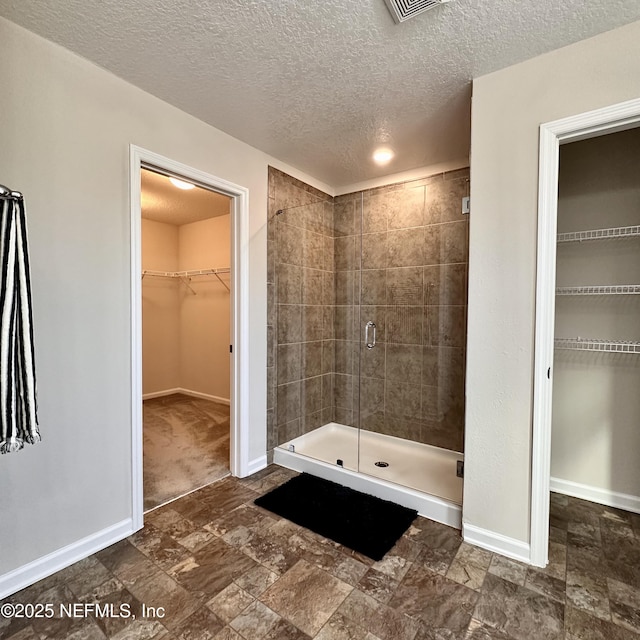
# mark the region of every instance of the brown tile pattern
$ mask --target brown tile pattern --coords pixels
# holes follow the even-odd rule
[[[449,449],[463,450],[464,378],[467,291],[468,216],[461,214],[461,198],[468,193],[468,169],[332,198],[306,187],[298,181],[274,170],[270,174],[268,353],[268,449],[333,420]],[[369,319],[377,324],[377,349],[361,350],[364,323]],[[286,211],[276,216],[278,208]]]
[[[13,640],[393,640],[640,640],[640,589],[636,583],[640,545],[639,516],[552,493],[552,521],[570,533],[562,550],[552,541],[554,562],[543,571],[463,543],[458,531],[419,517],[383,560],[375,562],[253,505],[253,499],[290,477],[293,473],[273,466],[246,479],[227,478],[153,512],[146,529],[18,593],[0,603],[72,603],[119,607],[127,604],[137,619],[92,614],[74,619],[60,614],[48,619],[0,618],[0,639]],[[577,550],[600,560],[595,564],[575,563],[566,570]],[[164,608],[162,616],[142,616],[142,606]]]
[[[378,325],[379,353],[363,353],[360,427],[457,451],[463,450],[464,371],[466,324],[468,241],[468,217],[461,214],[461,198],[468,193],[468,172],[462,171],[455,175],[443,174],[424,180],[407,182],[392,189],[384,187],[363,192],[362,279],[361,293],[362,307],[361,325],[370,318]]]
[[[268,351],[268,448],[271,456],[273,447],[333,420],[333,359],[326,356],[329,351],[333,354],[334,315],[333,308],[335,298],[333,205],[331,197],[277,170],[269,167],[268,272],[268,325],[267,329]]]
[[[300,560],[261,596],[261,600],[272,609],[297,627],[311,636],[315,636],[352,590],[354,588],[304,560]],[[299,599],[301,592],[310,600],[315,601],[316,605],[313,609],[299,606]]]

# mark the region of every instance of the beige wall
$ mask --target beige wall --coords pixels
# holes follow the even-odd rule
[[[7,543],[0,558],[0,576],[132,517],[131,440],[130,279],[129,144],[135,144],[249,189],[249,369],[250,462],[259,461],[266,451],[266,281],[267,165],[274,164],[313,183],[310,178],[161,101],[63,49],[0,18],[0,63],[2,146],[0,169],[1,182],[24,192],[30,233],[36,359],[42,443],[4,457],[0,466],[0,539]]]
[[[178,338],[180,327],[180,293],[178,280],[148,276],[142,280],[142,284],[143,386],[143,395],[180,387],[180,347]],[[143,219],[141,233],[142,254],[141,259],[143,270],[174,271],[178,269],[178,228],[174,225]]]
[[[229,354],[230,334],[230,294],[215,276],[194,277],[189,285],[195,293],[183,286],[180,291],[181,299],[180,312],[180,388],[230,400],[230,358]],[[208,219],[179,227],[179,270],[230,267],[230,215]],[[229,273],[220,276],[230,286]]]
[[[178,279],[148,276],[143,279],[143,394],[151,394],[179,389],[205,394],[221,400],[230,401],[230,293],[216,277],[212,275],[192,278],[188,285]],[[161,271],[181,271],[229,267],[231,242],[230,214],[179,226],[148,220],[142,220],[142,268]],[[230,287],[230,274],[221,274],[221,278]]]
[[[551,477],[606,491],[612,491],[640,497],[640,372],[640,359],[637,355],[603,354],[556,350],[554,363]],[[640,128],[565,145],[560,148],[560,169],[558,211],[558,232],[564,232],[640,224]],[[557,286],[640,284],[640,239],[629,239],[559,244],[557,251]],[[640,341],[640,296],[557,296],[555,336]]]
[[[640,21],[627,26],[477,79],[474,83],[472,115],[469,295],[465,458],[466,456],[463,522],[528,544],[529,534],[536,250],[538,134],[540,124],[640,96],[640,59],[637,54],[640,37]]]

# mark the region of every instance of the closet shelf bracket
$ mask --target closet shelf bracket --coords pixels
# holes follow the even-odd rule
[[[197,295],[195,290],[190,286],[190,278],[181,275],[180,280],[194,295]]]
[[[214,274],[221,284],[226,288],[228,292],[230,292],[230,288],[225,281],[222,280],[218,272],[215,272]]]

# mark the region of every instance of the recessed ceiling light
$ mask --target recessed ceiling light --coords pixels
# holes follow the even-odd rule
[[[174,178],[175,177],[170,177],[169,179],[171,183],[175,186],[180,189],[187,190],[193,189],[195,186],[194,184]]]
[[[390,162],[394,156],[394,152],[388,148],[380,148],[375,151],[373,155],[374,162],[380,165],[384,165]]]

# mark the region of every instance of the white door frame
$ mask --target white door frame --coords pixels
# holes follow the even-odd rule
[[[533,415],[530,562],[535,566],[545,567],[548,561],[548,544],[551,438],[555,309],[556,251],[559,154],[560,144],[612,133],[635,127],[640,123],[640,98],[540,125],[536,302]]]
[[[231,342],[233,349],[231,356],[230,455],[230,469],[233,476],[243,477],[249,474],[249,370],[248,347],[249,307],[248,266],[249,192],[246,188],[136,146],[130,145],[131,299],[132,464],[132,507],[134,531],[143,527],[143,464],[142,395],[141,228],[141,171],[143,167],[156,168],[171,175],[182,177],[230,197],[232,201],[231,210]]]

